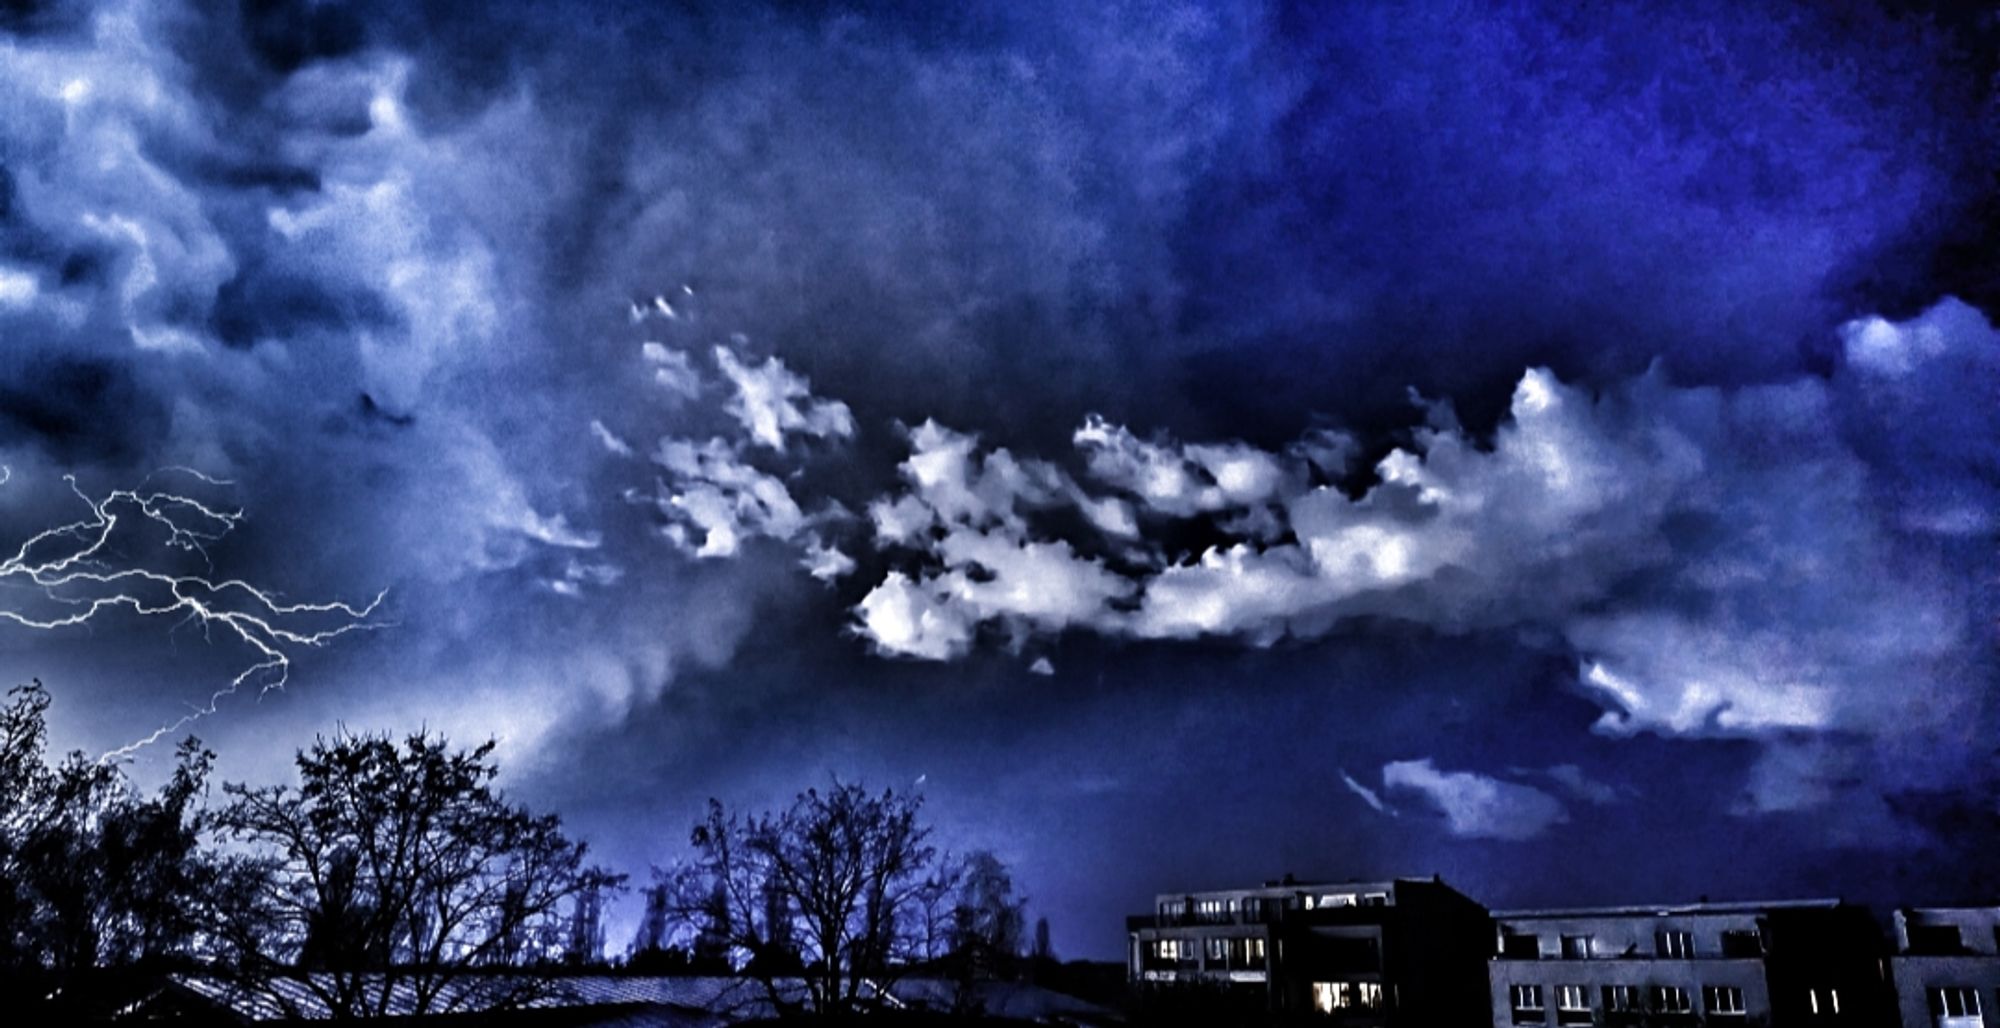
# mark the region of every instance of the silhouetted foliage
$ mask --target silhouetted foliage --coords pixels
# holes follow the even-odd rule
[[[660,898],[675,922],[709,947],[725,947],[746,973],[762,982],[773,1005],[785,1012],[843,1013],[860,1009],[917,959],[923,959],[925,897],[938,891],[938,855],[920,818],[921,798],[887,791],[874,795],[860,786],[835,782],[825,793],[809,788],[782,812],[747,817],[729,814],[718,801],[711,800],[707,817],[692,829],[693,859],[660,877]],[[803,996],[780,986],[791,975],[803,981]]]
[[[0,970],[67,972],[94,967],[156,963],[184,954],[196,927],[193,916],[199,895],[209,887],[215,870],[198,848],[203,817],[195,802],[204,794],[213,756],[191,737],[178,746],[173,774],[153,798],[138,794],[119,767],[73,752],[52,768],[46,757],[48,693],[38,682],[10,690],[0,717],[0,926]]]
[[[226,865],[231,888],[213,907],[224,958],[251,987],[267,986],[279,976],[296,976],[339,1017],[514,1007],[538,995],[541,985],[531,976],[469,976],[507,967],[558,963],[594,941],[594,927],[578,938],[576,903],[593,910],[604,890],[617,887],[623,878],[584,864],[586,847],[564,836],[557,819],[511,805],[494,788],[493,743],[454,752],[443,739],[419,732],[398,745],[387,737],[343,736],[298,753],[299,786],[224,786],[232,801],[216,818],[225,834],[251,846],[254,853]]]

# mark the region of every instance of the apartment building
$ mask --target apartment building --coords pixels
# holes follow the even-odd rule
[[[1894,951],[1889,963],[1895,988],[1898,1023],[1906,1028],[1982,1028],[2000,1025],[2000,907],[1906,908],[1893,913]]]
[[[1489,965],[1490,1023],[1498,1028],[1527,1025],[1645,1025],[1874,1026],[1892,1023],[1880,932],[1867,911],[1832,899],[1757,903],[1702,903],[1683,905],[1495,912],[1495,953]]]
[[[1159,895],[1153,913],[1128,919],[1128,975],[1141,990],[1197,990],[1233,996],[1244,1005],[1282,1014],[1317,1013],[1337,1023],[1383,1026],[1485,1024],[1485,961],[1493,931],[1484,907],[1436,879],[1397,879],[1373,882],[1307,883],[1287,879],[1252,888]]]

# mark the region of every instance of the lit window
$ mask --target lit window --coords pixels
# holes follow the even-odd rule
[[[1662,1013],[1692,1013],[1692,1002],[1686,989],[1674,986],[1652,986],[1651,991],[1651,1006],[1654,1011]]]
[[[1319,896],[1319,907],[1322,909],[1354,906],[1357,902],[1354,894],[1341,894],[1327,894]]]
[[[1154,951],[1157,958],[1164,960],[1178,960],[1183,956],[1182,940],[1174,939],[1161,939],[1154,942]],[[1187,955],[1191,957],[1192,953],[1191,949],[1187,951]]]
[[[1690,933],[1683,931],[1661,931],[1656,934],[1657,955],[1664,958],[1685,959],[1693,956],[1692,938]]]
[[[1836,989],[1830,988],[1811,988],[1808,994],[1810,1012],[1814,1014],[1824,1014],[1831,1015],[1840,1013],[1838,993]]]
[[[1226,961],[1228,953],[1228,940],[1220,937],[1212,937],[1206,940],[1206,951],[1207,959],[1213,962],[1219,962]]]
[[[1569,1011],[1590,1009],[1586,989],[1581,985],[1558,985],[1556,989],[1557,1003],[1558,1009]]]
[[[1929,989],[1931,1013],[1938,1017],[1978,1017],[1981,1013],[1979,994],[1975,988],[1947,986]]]
[[[1703,990],[1704,1008],[1711,1015],[1727,1015],[1740,1016],[1745,1013],[1742,989],[1731,986],[1705,986]]]
[[[1262,938],[1251,938],[1246,941],[1246,948],[1250,960],[1260,962],[1266,958],[1266,940]]]
[[[1560,939],[1562,956],[1566,959],[1587,959],[1591,956],[1592,937],[1588,935],[1562,935]]]
[[[1313,982],[1314,1008],[1320,1012],[1327,1013],[1344,1010],[1377,1009],[1382,1006],[1382,988],[1379,983],[1355,981]]]
[[[1545,1010],[1541,985],[1511,985],[1510,990],[1510,1004],[1518,1017],[1531,1011],[1538,1016]]]
[[[1626,985],[1606,985],[1602,990],[1605,1011],[1635,1011],[1640,1009],[1638,989],[1634,986]]]

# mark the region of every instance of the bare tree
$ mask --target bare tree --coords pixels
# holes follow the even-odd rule
[[[938,856],[918,815],[922,799],[835,781],[825,793],[809,788],[787,810],[748,818],[727,813],[718,801],[711,800],[707,817],[690,833],[695,858],[661,877],[675,911],[689,930],[726,943],[747,973],[763,983],[768,1000],[783,1013],[806,1007],[825,1014],[862,1008],[920,955],[920,901]],[[782,980],[794,974],[804,983],[802,998],[783,989]]]
[[[623,879],[583,863],[587,848],[563,835],[558,820],[509,804],[493,788],[492,742],[468,751],[450,751],[444,739],[418,733],[398,745],[386,737],[343,736],[298,754],[299,787],[224,787],[233,800],[217,819],[224,832],[256,852],[228,867],[238,898],[217,908],[217,938],[247,985],[276,994],[269,986],[281,976],[299,982],[337,1017],[440,1013],[517,1006],[547,989],[536,977],[493,973],[514,966],[558,961],[573,939],[574,922],[562,916],[564,901],[585,903]]]

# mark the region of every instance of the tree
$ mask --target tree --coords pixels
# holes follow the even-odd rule
[[[690,832],[694,858],[660,878],[679,922],[700,937],[726,944],[746,973],[761,982],[771,1003],[785,1013],[806,1006],[821,1014],[856,1011],[920,955],[918,924],[921,898],[937,864],[937,851],[927,842],[931,831],[919,821],[921,798],[887,791],[878,794],[836,780],[825,793],[808,788],[783,812],[744,817],[727,813],[719,801],[710,800],[708,815]],[[803,1001],[783,988],[780,979],[795,973],[804,981]]]
[[[564,901],[590,912],[603,890],[618,887],[623,878],[585,864],[586,846],[563,835],[558,819],[509,804],[493,787],[492,741],[469,751],[451,751],[444,739],[419,732],[398,745],[387,737],[344,735],[297,754],[298,788],[224,786],[232,800],[216,822],[229,837],[250,845],[253,854],[228,865],[235,898],[213,908],[224,954],[246,985],[280,996],[271,985],[281,976],[304,986],[337,1017],[422,1014],[519,1006],[547,989],[530,976],[486,973],[515,966],[555,962],[576,942],[576,919],[563,917]]]
[[[141,797],[117,765],[73,753],[51,768],[46,755],[46,714],[52,698],[38,681],[9,691],[7,705],[0,712],[0,926],[0,968],[65,973],[92,967],[155,963],[185,956],[195,926],[191,914],[212,870],[198,844],[204,821],[196,802],[204,793],[213,756],[191,737],[178,746],[175,769],[156,797]]]
[[[964,862],[957,904],[954,910],[953,955],[966,966],[968,975],[977,978],[999,977],[1011,973],[1023,950],[1025,900],[1015,896],[1011,873],[993,853],[982,850],[971,853]]]

